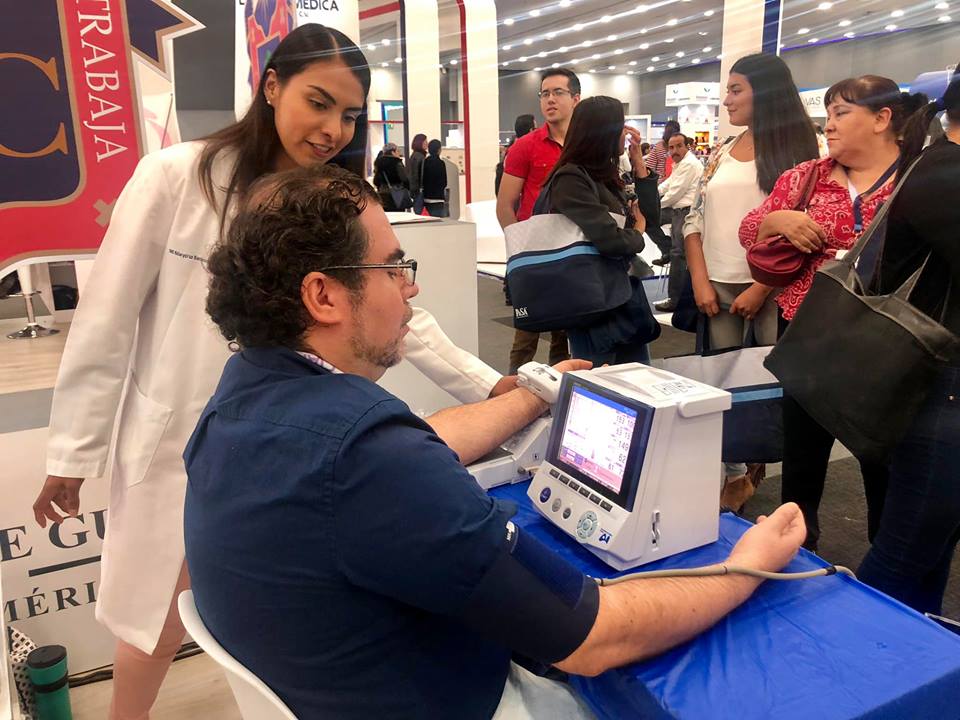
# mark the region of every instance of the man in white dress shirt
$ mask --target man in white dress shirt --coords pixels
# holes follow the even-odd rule
[[[668,287],[668,299],[655,304],[655,309],[661,312],[672,312],[675,308],[682,289],[685,275],[687,271],[684,248],[683,225],[695,198],[696,191],[704,169],[702,163],[687,147],[687,138],[681,133],[676,133],[668,140],[668,152],[673,161],[672,175],[659,185],[659,193],[661,197],[661,208],[672,210],[670,268]]]

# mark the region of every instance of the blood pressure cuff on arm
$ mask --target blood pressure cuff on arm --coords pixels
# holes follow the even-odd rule
[[[593,626],[599,609],[599,588],[594,581],[551,551],[531,535],[508,523],[500,553],[472,594],[463,611],[462,620],[476,632],[499,641],[517,653],[544,663],[553,664],[566,658],[583,643]]]

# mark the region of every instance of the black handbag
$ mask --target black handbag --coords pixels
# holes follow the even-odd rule
[[[920,311],[908,301],[927,264],[928,260],[897,290],[889,294],[870,294],[858,271],[857,261],[870,243],[884,241],[887,214],[915,164],[907,172],[863,236],[841,260],[827,263],[815,273],[813,283],[790,325],[764,364],[781,381],[785,393],[795,399],[813,419],[859,458],[883,462],[910,427],[942,364],[954,357],[960,348],[960,339],[939,322]]]
[[[386,185],[389,194],[393,202],[394,207],[399,211],[404,211],[413,207],[414,203],[410,190],[401,184],[397,185],[393,185],[388,180]]]

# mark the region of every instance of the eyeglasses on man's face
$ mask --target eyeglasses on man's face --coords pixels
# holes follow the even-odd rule
[[[405,285],[415,285],[418,264],[415,259],[408,259],[395,263],[369,264],[364,264],[333,266],[320,269],[319,272],[324,272],[336,270],[349,270],[382,269],[387,270],[389,276],[398,281],[402,280]]]
[[[557,98],[572,97],[573,93],[566,89],[558,88],[550,89],[543,90],[537,93],[538,97],[542,99],[546,99],[552,96],[552,97]]]

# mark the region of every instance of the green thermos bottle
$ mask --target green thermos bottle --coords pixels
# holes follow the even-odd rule
[[[69,692],[66,649],[58,644],[36,648],[27,656],[27,672],[33,687],[38,720],[72,720]]]

